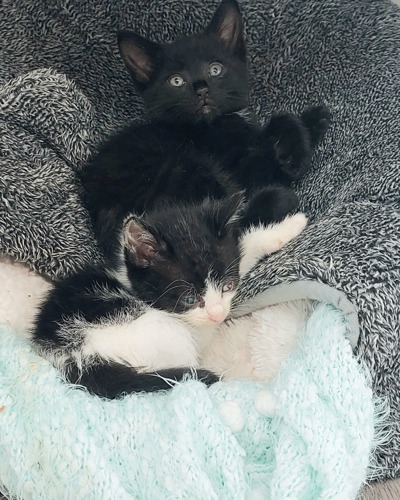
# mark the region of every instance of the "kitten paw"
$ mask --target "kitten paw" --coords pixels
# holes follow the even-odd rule
[[[267,226],[261,224],[257,226],[251,226],[245,230],[240,239],[240,246],[241,258],[239,266],[239,274],[242,276],[248,272],[264,257],[277,252],[289,242],[296,237],[303,231],[307,224],[307,217],[302,213],[298,213],[294,215],[289,216],[279,223]]]
[[[308,220],[304,213],[298,213],[293,215],[286,218],[284,222],[287,227],[287,231],[288,239],[283,243],[285,244],[292,239],[296,237],[301,234],[307,225]]]
[[[299,179],[309,168],[311,160],[311,153],[310,134],[302,118],[287,113],[273,116],[267,125],[264,130],[265,137],[272,147],[273,160],[277,165],[279,170],[291,180]]]
[[[324,105],[308,107],[302,114],[301,118],[304,124],[309,131],[311,143],[313,147],[317,145],[322,139],[325,135],[331,124],[332,120],[332,115],[328,107]]]
[[[281,221],[291,213],[295,212],[298,208],[299,202],[297,195],[293,190],[280,186],[269,186],[251,193],[244,211],[242,220],[244,226],[263,224],[267,225],[273,223]]]
[[[307,217],[302,213],[297,213],[284,219],[283,221],[267,228],[266,240],[269,244],[265,248],[270,253],[274,253],[280,250],[293,239],[302,233],[307,224]]]

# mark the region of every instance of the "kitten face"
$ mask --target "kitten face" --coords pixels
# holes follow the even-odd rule
[[[206,200],[197,206],[172,207],[149,214],[144,220],[134,217],[127,220],[124,229],[124,249],[129,278],[139,297],[157,308],[184,315],[184,319],[195,325],[217,324],[225,320],[230,311],[230,304],[239,280],[239,248],[238,244],[239,230],[235,217],[241,210],[243,199],[241,193],[225,200],[217,201]]]
[[[222,280],[214,279],[210,276],[205,280],[204,289],[200,301],[193,307],[184,312],[184,319],[190,324],[197,326],[206,326],[218,324],[224,321],[229,315],[231,307],[231,302],[236,292],[236,288],[238,281],[238,276],[225,276]]]
[[[244,109],[248,101],[248,76],[242,19],[237,3],[233,0],[224,0],[220,5],[205,33],[185,37],[172,43],[160,45],[145,39],[130,31],[119,32],[118,38],[121,55],[146,103],[147,108],[152,118],[188,122],[210,122],[218,116]]]

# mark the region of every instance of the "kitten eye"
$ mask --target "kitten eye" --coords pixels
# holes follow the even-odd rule
[[[223,69],[223,65],[217,62],[213,62],[215,63],[210,64],[209,69],[209,75],[213,77],[219,76],[221,73]]]
[[[191,307],[199,303],[199,300],[197,294],[191,294],[193,295],[188,295],[183,298],[183,301],[186,306]]]
[[[223,293],[228,292],[234,290],[235,286],[234,282],[232,281],[225,283],[222,288],[222,291]]]
[[[173,75],[168,81],[171,86],[176,87],[180,87],[184,85],[186,83],[183,78],[179,75]]]

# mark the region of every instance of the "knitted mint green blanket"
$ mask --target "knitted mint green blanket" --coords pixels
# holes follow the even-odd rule
[[[313,313],[301,338],[299,347],[285,363],[279,376],[268,388],[258,383],[241,381],[217,384],[209,389],[197,381],[189,381],[176,386],[170,393],[131,395],[119,401],[104,401],[64,384],[53,367],[34,353],[28,343],[5,328],[0,328],[0,484],[5,492],[18,498],[40,500],[93,500],[224,499],[229,500],[260,499],[353,499],[367,476],[370,454],[375,441],[376,410],[368,383],[352,353],[342,315],[330,306],[320,304]]]

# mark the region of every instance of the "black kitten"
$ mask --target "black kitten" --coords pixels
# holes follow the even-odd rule
[[[260,226],[243,230],[242,225],[252,207],[244,202],[241,192],[222,200],[206,200],[196,205],[165,206],[142,217],[128,216],[119,227],[114,265],[82,270],[69,278],[56,284],[49,294],[38,315],[32,337],[41,354],[52,362],[72,383],[80,383],[93,393],[111,398],[135,391],[152,391],[171,388],[170,380],[181,380],[194,369],[198,370],[197,375],[208,385],[218,378],[206,370],[201,370],[204,352],[211,346],[217,332],[229,314],[240,275],[246,272],[262,257],[279,249],[304,229],[306,220],[303,214],[297,214],[267,228]],[[137,298],[147,304],[147,312],[138,317],[139,307]],[[229,354],[221,351],[222,358]]]
[[[223,0],[206,30],[202,33],[185,37],[172,43],[159,44],[148,40],[131,31],[121,31],[118,36],[120,52],[138,90],[143,96],[150,119],[149,123],[132,125],[107,141],[82,172],[84,198],[94,223],[96,234],[107,256],[113,255],[116,228],[129,212],[141,213],[154,208],[161,202],[201,201],[207,196],[221,198],[244,188],[248,198],[255,196],[257,200],[257,210],[249,216],[249,223],[279,221],[298,207],[298,199],[292,190],[283,187],[302,176],[309,168],[312,150],[319,142],[329,126],[330,114],[324,106],[307,109],[300,117],[289,114],[276,115],[262,129],[245,118],[248,101],[248,76],[242,18],[236,0]],[[272,186],[277,183],[282,187]]]

